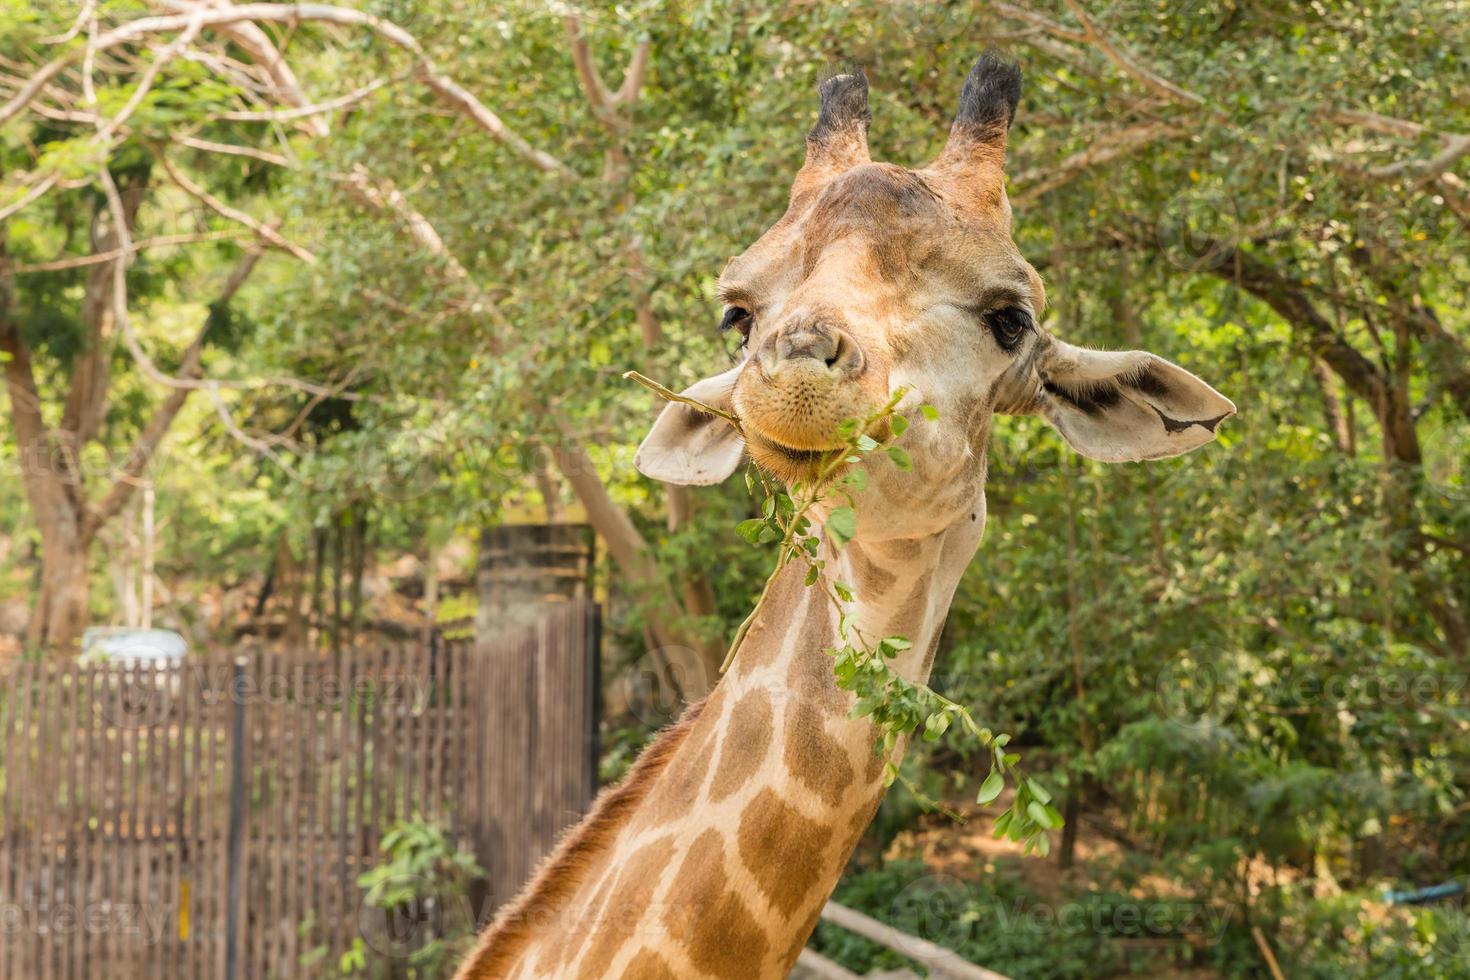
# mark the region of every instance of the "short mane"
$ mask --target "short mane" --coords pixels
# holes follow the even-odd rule
[[[664,729],[656,739],[642,751],[625,779],[599,794],[587,816],[564,834],[555,849],[545,858],[520,894],[499,912],[455,975],[457,980],[502,980],[530,938],[538,912],[565,900],[580,886],[594,858],[609,846],[684,740],[706,706],[704,698],[690,705],[675,724]]]

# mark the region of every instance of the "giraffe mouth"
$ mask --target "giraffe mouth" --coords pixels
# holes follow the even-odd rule
[[[834,461],[834,455],[842,451],[841,447],[813,449],[793,447],[747,429],[746,436],[747,450],[756,465],[789,482],[817,477]],[[834,473],[843,467],[839,466],[834,469]]]

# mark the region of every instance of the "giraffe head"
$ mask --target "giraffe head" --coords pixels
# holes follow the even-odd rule
[[[1193,374],[1148,351],[1099,352],[1067,344],[1038,323],[1045,301],[1042,280],[1014,244],[1003,172],[1007,137],[1021,89],[1020,69],[986,53],[966,77],[947,144],[936,160],[919,170],[869,159],[867,82],[859,70],[821,82],[819,117],[807,136],[807,159],[793,182],[785,215],[722,272],[718,288],[725,307],[721,328],[738,330],[744,340],[739,365],[693,386],[686,394],[737,414],[745,437],[723,421],[678,403],[666,408],[638,452],[642,472],[670,483],[713,484],[731,475],[746,452],[758,466],[789,482],[807,477],[836,442],[842,420],[868,415],[900,388],[907,390],[899,412],[933,404],[939,419],[911,426],[902,440],[914,464],[911,473],[877,460],[859,504],[860,526],[877,538],[901,525],[907,535],[942,529],[970,515],[985,483],[985,448],[993,413],[1040,413],[1079,453],[1110,462],[1177,455],[1212,441],[1218,423],[1236,410],[1231,402]]]

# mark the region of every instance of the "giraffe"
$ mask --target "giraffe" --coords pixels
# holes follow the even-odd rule
[[[892,661],[901,676],[925,681],[957,582],[979,546],[985,522],[986,443],[994,413],[1041,414],[1075,450],[1098,460],[1129,461],[1176,455],[1206,444],[1235,405],[1193,374],[1149,352],[1098,352],[1067,344],[1039,325],[1044,286],[1013,242],[1003,174],[1006,139],[1022,87],[1020,69],[987,52],[968,73],[946,147],[929,167],[910,169],[869,160],[867,82],[860,69],[828,78],[819,85],[820,108],[783,217],[723,271],[724,329],[738,329],[743,342],[738,365],[689,389],[686,395],[737,415],[740,429],[680,402],[665,407],[634,457],[641,472],[664,481],[708,486],[731,476],[744,457],[788,483],[812,476],[842,419],[863,416],[903,387],[902,412],[933,404],[938,420],[912,425],[901,439],[913,462],[909,472],[878,458],[856,503],[857,535],[840,550],[824,543],[825,574],[853,586],[852,617],[865,636],[907,636],[913,645]],[[853,697],[836,686],[828,649],[839,644],[837,613],[793,561],[777,573],[730,667],[713,691],[647,748],[622,783],[603,792],[584,821],[569,832],[516,901],[499,914],[459,970],[458,980],[525,978],[654,980],[778,978],[787,975],[884,792],[871,722],[850,717]]]

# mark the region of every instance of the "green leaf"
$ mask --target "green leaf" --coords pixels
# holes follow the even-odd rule
[[[930,421],[938,420],[939,414],[938,410],[933,405],[925,404],[920,406],[920,411],[924,418]]]
[[[756,543],[761,533],[766,527],[765,521],[758,518],[743,521],[736,526],[737,533],[751,543]]]
[[[1004,786],[1004,776],[993,768],[980,788],[976,798],[977,805],[987,805],[995,800],[1001,792]]]
[[[912,463],[911,459],[906,451],[900,447],[896,446],[889,446],[886,451],[889,457],[896,467],[902,471],[908,472],[912,470]]]
[[[1032,796],[1042,804],[1047,804],[1051,802],[1052,796],[1041,784],[1034,779],[1028,779],[1026,784]]]
[[[840,581],[834,581],[833,586],[834,591],[839,598],[846,602],[850,602],[854,601],[854,596],[851,587]]]
[[[909,425],[908,421],[904,416],[898,415],[894,415],[890,420],[890,426],[893,436],[896,438],[900,436],[905,432]]]
[[[1031,819],[1041,826],[1047,829],[1055,829],[1052,823],[1052,819],[1043,804],[1033,800],[1027,805],[1026,812]]]
[[[862,434],[857,439],[855,443],[856,448],[864,452],[870,452],[878,447],[877,440],[866,434]]]
[[[827,533],[837,547],[842,547],[856,535],[856,514],[851,506],[843,506],[834,509],[829,515],[825,523]]]
[[[929,741],[935,741],[942,736],[950,724],[950,715],[945,712],[937,712],[928,716],[925,722],[924,740]]]

